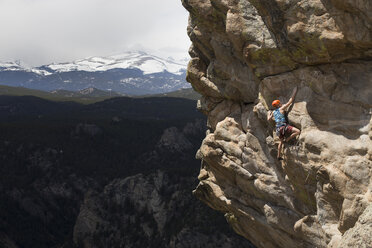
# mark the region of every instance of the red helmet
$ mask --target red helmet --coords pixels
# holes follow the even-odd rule
[[[280,105],[280,101],[278,100],[274,100],[272,103],[273,108],[274,107],[278,107]]]

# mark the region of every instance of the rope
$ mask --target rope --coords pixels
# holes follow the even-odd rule
[[[319,248],[321,248],[321,237],[319,236],[321,236],[318,228],[316,228],[318,234]],[[322,228],[320,223],[318,219],[318,216],[316,216],[316,223],[320,225],[321,229]],[[317,246],[316,248],[318,248]]]
[[[311,171],[309,170],[308,174],[305,180],[305,182],[306,184]]]
[[[311,200],[310,195],[307,189],[306,184],[311,172],[311,170],[309,170],[308,173],[304,182],[304,188],[306,192],[309,202]],[[295,147],[296,152],[296,156],[297,160],[299,160],[298,157],[299,157],[298,154],[300,148],[299,147],[299,143],[300,143],[299,139],[295,139],[297,140],[295,144],[296,148]],[[305,178],[305,176],[303,170],[300,169],[302,176],[302,178]],[[305,152],[306,154],[306,150],[305,148]]]
[[[318,228],[316,228],[318,236],[318,237],[315,241],[316,248],[321,248],[321,235]],[[308,191],[306,186],[308,178],[309,178],[311,171],[312,170],[309,170],[305,180],[304,183],[304,188],[306,192],[309,202],[310,200],[310,195]],[[295,151],[296,149],[296,157],[298,161],[299,144],[300,142],[298,139],[295,144],[296,146]],[[320,225],[321,228],[321,225],[318,219],[318,216],[316,216],[316,223]],[[302,175],[302,178],[304,178],[304,175],[303,170],[300,170]],[[307,156],[306,150],[305,148],[304,150]]]

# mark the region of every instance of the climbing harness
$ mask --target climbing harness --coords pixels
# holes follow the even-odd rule
[[[285,133],[287,132],[288,128],[289,125],[287,124],[285,124],[281,126],[276,128],[276,135],[281,139],[285,137]]]
[[[279,108],[275,110],[274,109],[273,114],[276,124],[276,135],[281,139],[285,137],[285,134],[288,128],[288,122],[286,116],[280,112],[280,110]]]

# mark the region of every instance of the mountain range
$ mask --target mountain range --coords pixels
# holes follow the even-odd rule
[[[60,90],[78,91],[88,88],[94,88],[109,91],[114,91],[128,95],[138,95],[164,93],[191,87],[185,80],[186,68],[186,61],[177,61],[171,58],[165,59],[142,52],[127,52],[122,54],[103,57],[92,57],[71,62],[65,63],[56,63],[35,67],[28,67],[24,66],[19,62],[10,62],[0,63],[0,84],[4,85],[49,91]]]

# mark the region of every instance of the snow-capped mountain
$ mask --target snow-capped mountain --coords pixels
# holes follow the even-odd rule
[[[185,64],[167,59],[163,59],[156,56],[150,55],[143,52],[127,52],[122,54],[105,57],[93,57],[81,60],[78,60],[71,63],[53,64],[46,66],[52,70],[57,72],[80,71],[87,71],[91,72],[100,71],[106,71],[112,69],[131,69],[135,68],[139,69],[145,73],[143,74],[148,74],[157,73],[165,71],[175,74],[182,74],[186,68]]]
[[[132,95],[163,93],[176,90],[183,88],[190,88],[190,85],[185,81],[186,61],[176,61],[170,58],[165,59],[142,52],[127,52],[122,54],[103,57],[93,57],[66,63],[55,63],[38,67],[27,67],[19,62],[12,62],[0,63],[0,84],[12,86],[21,86],[30,88],[50,91],[60,89],[77,91],[85,88],[92,87],[103,90],[111,90]]]
[[[50,75],[51,73],[47,71],[40,69],[36,68],[32,68],[25,65],[20,61],[15,61],[17,62],[0,62],[0,72],[5,71],[17,71],[32,72],[41,75]]]

